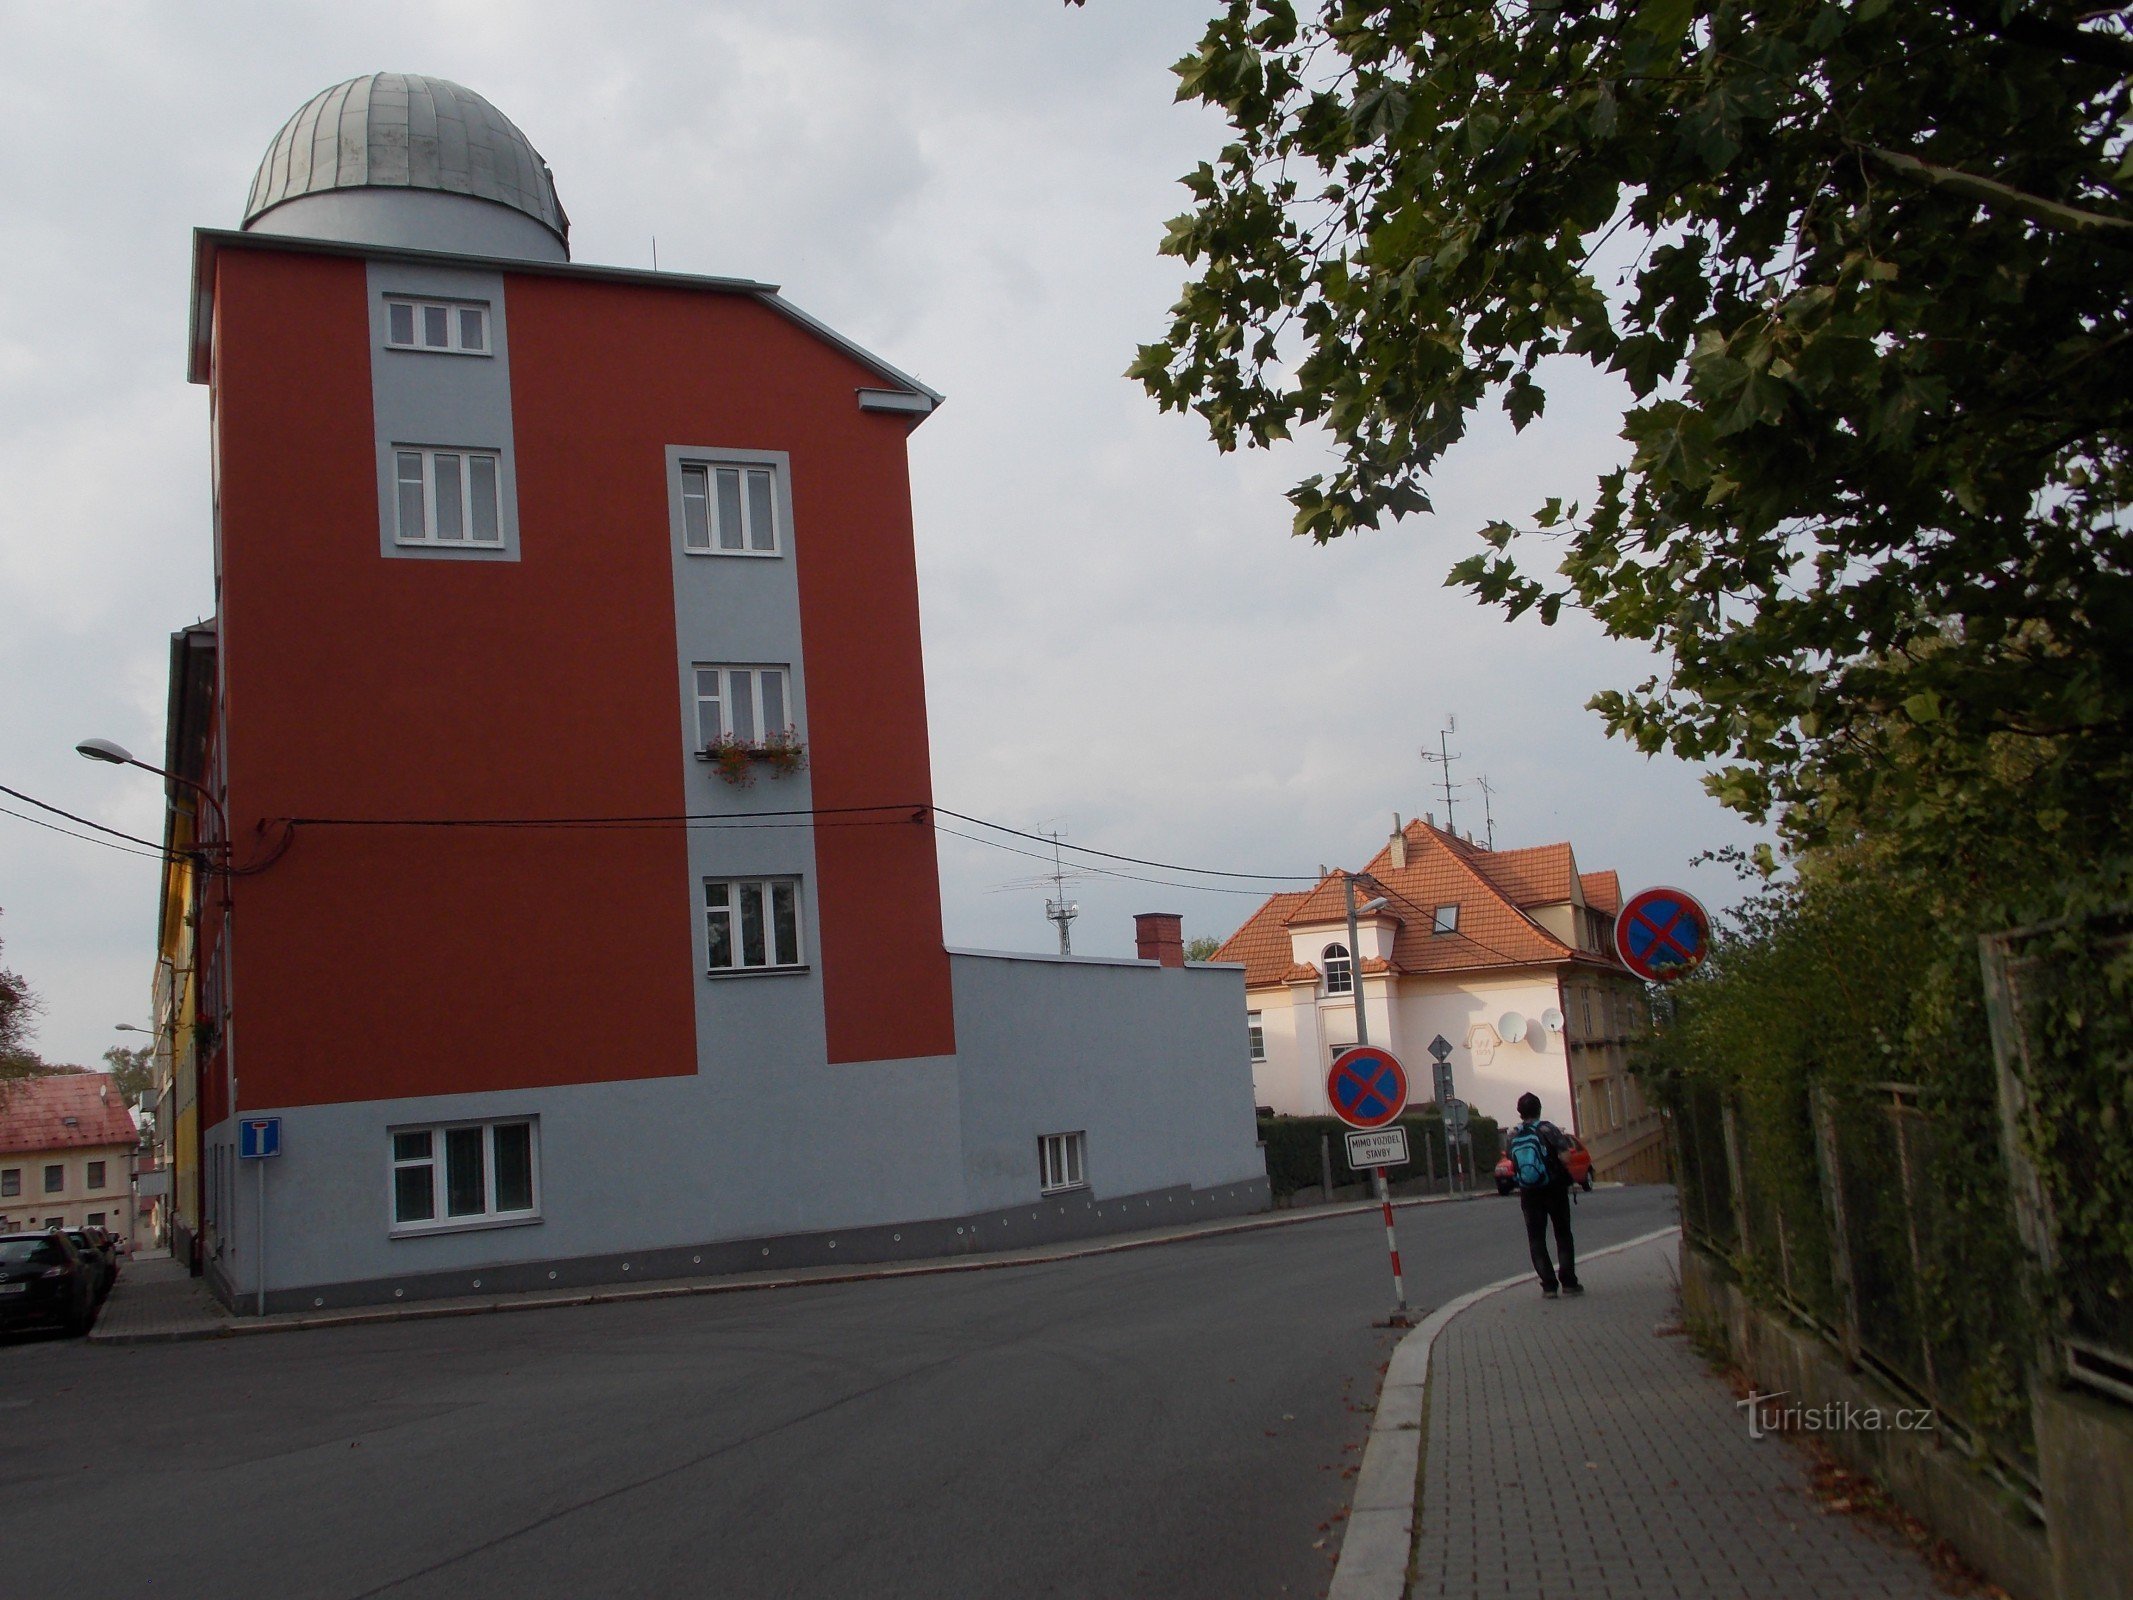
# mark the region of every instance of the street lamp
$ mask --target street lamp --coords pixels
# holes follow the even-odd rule
[[[88,759],[114,765],[130,765],[191,789],[214,810],[220,839],[198,843],[200,851],[212,849],[227,853],[229,849],[228,826],[221,804],[206,786],[192,779],[152,765],[137,758],[115,741],[101,738],[89,738],[76,745],[77,753]]]

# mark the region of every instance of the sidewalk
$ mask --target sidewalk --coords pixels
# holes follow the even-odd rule
[[[195,1339],[712,1294],[984,1270],[1084,1258],[1205,1237],[1297,1225],[1378,1210],[1376,1201],[1277,1211],[1207,1223],[1100,1235],[1042,1248],[895,1261],[855,1268],[821,1267],[611,1284],[594,1288],[441,1298],[340,1310],[233,1316],[209,1293],[204,1279],[194,1278],[167,1256],[142,1256],[126,1266],[88,1337],[90,1343],[125,1344]],[[1478,1200],[1480,1194],[1470,1192],[1393,1201],[1396,1210]]]
[[[1410,1596],[1422,1600],[1489,1596],[1496,1600],[1649,1600],[1670,1596],[1881,1597],[1928,1600],[1942,1592],[1917,1554],[1848,1516],[1823,1513],[1809,1492],[1807,1454],[1780,1437],[1753,1440],[1730,1391],[1680,1335],[1661,1336],[1677,1322],[1674,1264],[1679,1236],[1670,1235],[1580,1262],[1586,1296],[1545,1302],[1531,1279],[1478,1300],[1439,1330],[1428,1356],[1427,1447],[1420,1487]]]
[[[167,1254],[139,1254],[124,1263],[118,1280],[104,1304],[88,1337],[91,1342],[146,1342],[173,1338],[210,1336],[222,1332],[231,1319],[208,1291],[204,1280],[193,1278],[184,1266]]]

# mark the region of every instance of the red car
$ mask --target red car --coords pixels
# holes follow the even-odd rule
[[[1560,1157],[1572,1180],[1588,1193],[1593,1187],[1592,1161],[1589,1153],[1576,1136],[1564,1133],[1567,1147]],[[1510,1157],[1508,1153],[1500,1157],[1494,1172],[1497,1189],[1500,1195],[1509,1195],[1516,1189],[1515,1170]]]

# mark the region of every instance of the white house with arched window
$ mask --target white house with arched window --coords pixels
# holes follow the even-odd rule
[[[1445,1040],[1450,1091],[1503,1124],[1515,1120],[1516,1098],[1529,1090],[1542,1096],[1545,1115],[1584,1137],[1602,1175],[1643,1180],[1664,1177],[1660,1120],[1627,1070],[1627,1045],[1646,1023],[1644,988],[1611,954],[1612,926],[1623,896],[1615,872],[1579,873],[1569,843],[1495,852],[1421,820],[1400,828],[1370,862],[1355,894],[1358,905],[1382,897],[1387,904],[1359,916],[1354,950],[1348,943],[1346,873],[1330,873],[1312,891],[1273,895],[1212,959],[1246,966],[1248,1040],[1257,1103],[1282,1115],[1327,1115],[1324,1078],[1333,1057],[1357,1042],[1356,1007],[1365,1006],[1371,1042],[1392,1048],[1409,1071],[1413,1103],[1434,1098],[1433,1041]]]

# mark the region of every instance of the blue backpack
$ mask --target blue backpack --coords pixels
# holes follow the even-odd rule
[[[1513,1166],[1515,1182],[1521,1190],[1533,1190],[1547,1186],[1553,1179],[1551,1152],[1536,1123],[1521,1123],[1513,1132],[1508,1143],[1508,1152]]]

